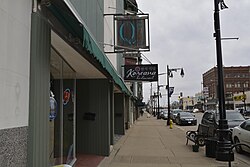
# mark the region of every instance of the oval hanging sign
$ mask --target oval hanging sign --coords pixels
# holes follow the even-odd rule
[[[54,97],[50,97],[50,107],[49,120],[51,121],[55,119],[57,115],[57,103]]]

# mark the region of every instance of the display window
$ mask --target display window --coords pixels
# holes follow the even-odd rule
[[[51,75],[50,80],[50,112],[48,116],[49,117],[50,135],[49,147],[50,153],[49,157],[51,166],[55,165],[66,164],[73,165],[76,160],[75,149],[75,122],[76,108],[75,104],[76,98],[75,100],[76,80],[75,71],[69,65],[66,61],[64,61],[56,51],[52,50],[51,52],[50,67],[50,71]]]

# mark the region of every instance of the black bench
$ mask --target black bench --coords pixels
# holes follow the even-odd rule
[[[201,124],[198,125],[198,130],[196,131],[187,131],[186,134],[186,145],[187,145],[189,140],[195,143],[195,145],[204,146],[205,144],[205,138],[207,138],[208,137],[209,127],[205,125]]]

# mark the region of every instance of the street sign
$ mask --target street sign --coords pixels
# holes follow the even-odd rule
[[[203,87],[203,94],[205,95],[209,95],[209,88],[207,87]]]
[[[171,94],[172,95],[174,91],[174,87],[169,87],[169,94],[171,98]]]

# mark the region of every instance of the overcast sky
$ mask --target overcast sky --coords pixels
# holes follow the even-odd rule
[[[145,13],[149,13],[150,27],[150,52],[144,52],[143,54],[154,64],[158,64],[159,73],[163,73],[166,72],[166,64],[171,68],[183,67],[185,72],[184,79],[179,74],[179,72],[175,72],[173,78],[170,78],[170,86],[175,86],[175,92],[171,99],[171,101],[177,100],[179,92],[183,92],[183,96],[194,96],[196,92],[201,92],[202,74],[208,70],[217,65],[216,55],[215,40],[213,37],[214,29],[213,17],[214,9],[214,0],[137,0],[138,8]],[[230,8],[220,11],[221,35],[223,37],[239,37],[239,40],[222,40],[223,66],[250,66],[250,0],[224,0],[225,4]],[[144,83],[144,101],[148,101],[150,94],[150,83]],[[159,77],[159,85],[166,84],[166,74]],[[161,103],[166,105],[166,96],[163,96]],[[153,92],[156,91],[156,83],[153,83]],[[166,94],[166,90],[162,87],[161,90],[162,94]],[[149,64],[144,59],[142,64]]]

